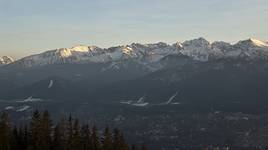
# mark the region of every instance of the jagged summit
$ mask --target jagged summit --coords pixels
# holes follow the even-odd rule
[[[206,46],[210,44],[210,42],[205,39],[206,38],[200,37],[199,38],[191,40],[189,40],[182,43],[185,45],[193,45],[193,44],[197,46]]]
[[[211,45],[209,41],[208,41],[204,38],[201,37],[196,39],[186,41],[182,43],[182,50],[180,52],[184,55],[192,57],[195,60],[204,61],[208,61],[210,56],[214,53],[216,53],[212,48],[211,50]]]

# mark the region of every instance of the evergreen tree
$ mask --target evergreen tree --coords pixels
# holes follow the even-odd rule
[[[121,145],[120,147],[121,144],[119,143],[121,143],[120,138],[120,133],[118,129],[114,129],[113,136],[113,149],[121,150],[120,149]]]
[[[25,150],[26,149],[24,145],[24,131],[22,126],[20,126],[18,130],[17,145],[18,146],[20,150]]]
[[[34,112],[32,116],[32,119],[30,123],[30,145],[29,149],[32,150],[39,150],[41,149],[40,145],[41,141],[40,135],[41,129],[41,119],[40,114],[38,110],[34,111]]]
[[[147,150],[147,146],[143,143],[141,149],[142,150]]]
[[[11,124],[9,118],[9,116],[7,112],[3,112],[1,115],[0,120],[0,150],[10,150],[10,146],[11,132]]]
[[[44,111],[42,114],[40,125],[40,133],[39,137],[40,139],[39,143],[40,141],[40,146],[41,150],[49,150],[51,146],[52,141],[51,137],[52,129],[52,122],[50,118],[50,116],[48,112],[49,111]]]
[[[128,150],[128,147],[125,142],[124,139],[123,134],[119,131],[121,130],[115,129],[114,128],[113,143],[113,149],[122,150]]]
[[[112,135],[108,126],[107,128],[106,126],[102,140],[102,142],[103,148],[101,149],[106,150],[113,150],[113,144]]]
[[[23,137],[22,142],[22,149],[26,150],[30,147],[29,143],[30,145],[30,137],[28,129],[28,127],[26,124],[24,127],[23,135],[22,139]]]
[[[82,150],[83,146],[81,142],[82,142],[81,136],[80,133],[81,133],[80,131],[80,127],[78,119],[75,119],[75,121],[73,127],[73,134],[71,142],[71,148],[77,150]]]
[[[73,119],[70,113],[67,125],[67,138],[66,149],[68,150],[72,150],[72,146],[73,132]]]
[[[67,142],[68,144],[69,135],[68,137],[68,131],[66,131],[70,128],[67,127],[70,125],[68,125],[64,116],[62,116],[58,124],[59,136],[60,139],[59,140],[60,143],[59,143],[61,146],[63,150],[66,150],[68,145]],[[71,134],[72,132],[73,131],[69,131]],[[72,126],[72,122],[71,124],[70,126]],[[69,127],[71,128],[73,127]]]
[[[62,134],[60,129],[60,125],[58,124],[57,124],[54,129],[53,135],[52,150],[64,150],[63,143]]]
[[[120,135],[121,147],[122,150],[129,150],[129,148],[125,141],[124,137],[122,132],[120,132]]]
[[[88,123],[87,125],[82,126],[81,130],[81,134],[83,145],[83,149],[86,150],[91,150],[92,145],[91,144],[91,134]]]
[[[98,131],[96,127],[97,126],[93,126],[92,130],[91,139],[92,145],[91,143],[92,147],[92,150],[100,150],[101,148],[100,141],[99,143]]]
[[[12,131],[11,137],[10,140],[10,149],[13,150],[18,150],[19,148],[19,143],[18,145],[19,137],[20,136],[17,128],[16,126],[15,126]]]

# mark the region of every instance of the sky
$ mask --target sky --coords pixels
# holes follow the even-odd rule
[[[186,40],[203,37],[212,42],[220,40],[234,43],[243,39],[247,39],[251,37],[264,40],[268,40],[268,0],[0,0],[0,56],[7,55],[18,58],[52,49],[75,46],[80,44],[87,45],[95,45],[101,47],[106,47],[130,44],[135,42],[144,43],[166,42],[171,44],[178,41],[182,42]]]

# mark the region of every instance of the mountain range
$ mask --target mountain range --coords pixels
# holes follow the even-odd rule
[[[146,65],[154,63],[169,55],[182,55],[187,56],[195,60],[204,62],[206,61],[218,59],[229,59],[227,58],[236,59],[252,60],[261,59],[267,59],[268,53],[268,43],[260,40],[255,39],[251,39],[240,41],[234,45],[224,42],[217,42],[209,43],[206,39],[202,38],[186,41],[182,43],[178,42],[172,45],[160,42],[155,44],[144,44],[134,43],[130,45],[112,47],[105,49],[94,46],[85,46],[81,45],[70,48],[63,48],[52,50],[47,51],[42,53],[29,56],[23,58],[14,62],[12,58],[5,56],[0,59],[0,63],[5,64],[10,64],[10,66],[17,66],[23,68],[27,68],[31,67],[48,65],[53,64],[76,64],[95,63],[99,63],[118,62],[126,60],[134,60],[141,64],[145,64]]]
[[[129,45],[106,48],[101,48],[94,46],[83,46],[81,45],[70,48],[63,48],[47,51],[39,54],[31,55],[15,61],[7,56],[0,59],[0,63],[4,64],[0,68],[0,84],[5,86],[0,86],[0,99],[11,100],[39,99],[56,101],[61,102],[90,102],[107,103],[137,107],[149,107],[167,105],[175,105],[181,109],[188,108],[198,108],[206,110],[214,109],[256,111],[266,110],[268,106],[266,90],[268,87],[268,43],[257,39],[251,39],[240,41],[235,44],[231,44],[224,42],[215,42],[211,43],[202,38],[181,42],[170,45],[162,42],[154,44],[144,44],[134,43]]]

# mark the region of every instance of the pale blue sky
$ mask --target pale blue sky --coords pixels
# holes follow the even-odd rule
[[[151,43],[160,41],[170,43],[178,41],[182,41],[199,37],[204,37],[211,41],[218,40],[233,42],[251,37],[268,40],[268,0],[0,0],[0,55],[10,55],[18,58],[27,55],[41,52],[46,50],[64,47],[71,47],[78,44],[93,45],[105,47],[128,44],[134,42],[147,43]]]

